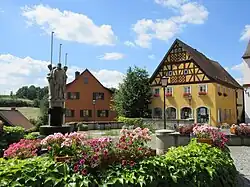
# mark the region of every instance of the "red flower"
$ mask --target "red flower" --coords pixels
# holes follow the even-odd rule
[[[83,175],[87,175],[87,170],[85,169],[83,169],[81,173]]]

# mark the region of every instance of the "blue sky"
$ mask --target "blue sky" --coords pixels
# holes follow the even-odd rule
[[[88,67],[106,87],[117,86],[129,66],[135,65],[146,68],[151,75],[174,40],[178,38],[202,52],[210,58],[219,61],[240,83],[242,79],[241,68],[243,63],[241,58],[250,37],[250,25],[249,14],[250,0],[199,0],[195,1],[187,0],[82,0],[24,0],[20,1],[8,0],[0,0],[0,21],[1,25],[0,46],[0,65],[1,69],[0,80],[0,93],[7,93],[11,90],[15,91],[20,86],[33,84],[42,86],[46,85],[45,77],[48,71],[46,66],[50,59],[50,32],[55,31],[53,62],[58,62],[58,44],[62,43],[62,54],[64,60],[64,53],[68,52],[69,81],[73,79],[74,70],[83,70]]]

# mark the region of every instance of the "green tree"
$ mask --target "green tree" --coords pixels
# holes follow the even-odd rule
[[[134,68],[129,67],[127,71],[126,78],[125,76],[124,82],[119,85],[119,89],[116,92],[114,96],[114,108],[118,113],[119,116],[132,117],[130,118],[143,117],[147,117],[149,116],[148,105],[150,101],[151,94],[151,90],[149,80],[149,76],[148,72],[144,69],[135,66]]]

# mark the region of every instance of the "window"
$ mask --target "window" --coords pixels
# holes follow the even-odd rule
[[[235,94],[236,92],[236,98],[238,98],[238,92],[236,90]]]
[[[188,73],[188,69],[184,69],[184,75],[187,75]]]
[[[159,95],[160,90],[158,89],[160,88],[156,88],[155,90],[154,88],[154,93],[155,95]]]
[[[221,123],[222,121],[222,111],[220,107],[218,110],[218,123]]]
[[[153,113],[153,117],[156,118],[162,118],[162,109],[160,108],[154,108]]]
[[[218,83],[217,88],[218,92],[221,92],[221,87]]]
[[[88,84],[88,77],[84,77],[83,80],[84,80],[84,84]]]
[[[72,100],[76,99],[80,99],[80,93],[78,92],[67,92],[67,99],[71,99]]]
[[[97,110],[97,117],[108,117],[109,115],[109,110]]]
[[[207,85],[199,85],[199,93],[207,93]]]
[[[224,109],[224,121],[227,120],[227,109]]]
[[[104,93],[98,92],[94,92],[93,95],[93,100],[104,100]]]
[[[168,76],[172,76],[172,71],[169,71],[168,74]]]
[[[177,113],[175,108],[171,107],[170,107],[166,109],[166,119],[176,119],[177,117]]]
[[[92,117],[92,110],[80,110],[80,117]]]
[[[199,107],[197,110],[197,123],[208,123],[209,121],[209,116],[208,109],[205,107]]]
[[[231,121],[232,115],[231,117],[232,113],[232,110],[230,108],[228,111],[228,117]]]
[[[68,117],[74,117],[74,110],[68,109],[66,109],[66,111],[65,116]]]
[[[184,93],[190,94],[191,92],[191,87],[189,86],[184,86]]]
[[[171,87],[167,87],[166,89],[166,93],[169,94],[173,94],[173,88]]]
[[[187,119],[192,118],[192,109],[188,107],[185,107],[181,109],[181,119]]]

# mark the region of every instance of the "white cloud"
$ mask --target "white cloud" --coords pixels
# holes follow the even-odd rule
[[[37,60],[30,57],[26,57],[22,58],[9,54],[0,54],[0,65],[3,70],[0,75],[0,94],[9,94],[11,91],[16,92],[18,88],[28,85],[33,85],[42,87],[48,85],[46,77],[49,71],[47,67],[49,63],[48,61]],[[98,71],[92,71],[92,72],[104,86],[111,87],[117,87],[118,85],[123,79],[124,74],[118,71],[102,69]],[[81,71],[85,70],[76,66],[70,66],[67,72],[68,78],[68,82],[72,81],[74,78],[75,71]]]
[[[235,65],[231,67],[231,70],[238,71],[242,71],[244,67],[244,64],[242,63]]]
[[[135,47],[135,44],[133,42],[129,41],[125,41],[124,44],[129,47]]]
[[[250,25],[245,25],[245,27],[242,33],[241,34],[240,40],[250,40]]]
[[[146,48],[150,48],[152,39],[156,39],[160,40],[167,41],[175,36],[182,31],[185,26],[189,24],[203,24],[207,18],[209,13],[206,8],[202,5],[195,2],[190,2],[187,0],[155,0],[156,3],[172,9],[176,12],[180,14],[179,16],[173,16],[167,19],[159,19],[155,20],[149,19],[143,19],[139,20],[132,26],[132,30],[137,34],[137,38],[135,40],[135,44],[141,47]]]
[[[110,70],[102,69],[103,70],[95,71],[91,71],[96,78],[106,87],[111,88],[111,87],[118,88],[119,84],[120,82],[121,84],[125,76],[124,74],[118,71],[114,70]]]
[[[119,60],[124,58],[124,54],[120,53],[113,52],[109,53],[105,53],[104,55],[98,57],[98,59],[103,60]]]
[[[26,6],[22,8],[22,14],[27,20],[28,25],[34,25],[38,26],[48,34],[50,34],[53,30],[55,33],[55,37],[63,40],[95,45],[113,45],[117,38],[114,33],[112,29],[111,25],[106,25],[104,24],[99,26],[94,23],[90,18],[83,14],[73,12],[65,10],[61,12],[58,8],[53,8],[39,4],[41,5],[30,6],[32,7]]]
[[[153,60],[155,59],[155,55],[153,54],[149,55],[148,54],[148,58],[152,60]]]

